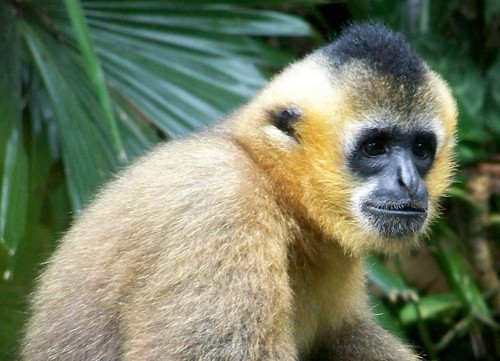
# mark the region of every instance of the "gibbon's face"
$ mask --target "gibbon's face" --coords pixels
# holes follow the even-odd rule
[[[257,161],[264,168],[293,209],[302,214],[326,234],[339,242],[348,253],[357,254],[373,250],[389,253],[399,252],[416,243],[436,213],[437,201],[450,182],[454,167],[453,158],[454,135],[457,116],[455,102],[445,83],[419,59],[397,35],[377,36],[378,29],[363,30],[376,33],[370,35],[362,34],[351,43],[348,39],[359,35],[349,34],[292,66],[275,78],[243,112],[236,134]],[[364,40],[369,48],[364,54],[357,48]],[[388,59],[386,53],[372,55],[381,49],[390,53]]]
[[[365,242],[357,247],[381,251],[386,253],[399,252],[418,243],[420,236],[426,232],[431,221],[436,216],[437,202],[451,180],[453,166],[453,153],[456,113],[454,100],[443,81],[429,69],[425,67],[417,84],[411,86],[395,83],[391,77],[377,73],[363,64],[350,65],[337,74],[339,92],[346,99],[350,109],[349,115],[340,121],[342,129],[341,151],[344,174],[352,188],[347,199],[352,213],[346,216],[355,226],[357,237]]]
[[[437,136],[431,129],[423,128],[410,129],[406,131],[392,127],[382,126],[365,126],[356,134],[352,149],[348,150],[347,161],[349,171],[363,184],[353,195],[354,211],[361,222],[382,236],[388,238],[404,238],[419,232],[423,227],[428,218],[430,205],[428,190],[425,179],[433,164],[437,148]]]

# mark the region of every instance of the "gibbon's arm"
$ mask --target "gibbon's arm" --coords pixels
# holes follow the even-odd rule
[[[365,314],[344,324],[337,330],[328,334],[321,339],[316,346],[307,361],[341,361],[345,360],[354,361],[421,361],[422,359],[416,355],[407,347],[387,331],[377,324],[370,314]]]
[[[254,224],[234,233],[238,239],[227,239],[225,234],[205,232],[202,241],[219,251],[207,254],[202,249],[181,255],[178,263],[170,261],[165,263],[160,258],[158,263],[177,268],[174,278],[171,271],[160,268],[153,274],[149,275],[147,282],[134,289],[126,305],[133,312],[124,312],[122,324],[124,352],[123,360],[276,360],[289,361],[296,360],[296,351],[292,332],[292,296],[288,282],[283,239],[276,239],[274,231],[254,221]],[[236,245],[237,249],[226,246],[231,242]]]

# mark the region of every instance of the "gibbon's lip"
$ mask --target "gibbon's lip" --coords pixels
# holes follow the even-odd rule
[[[428,208],[417,205],[411,203],[387,204],[379,204],[367,203],[365,206],[367,210],[371,212],[376,213],[383,215],[396,216],[421,216],[426,214]]]
[[[365,219],[377,230],[379,234],[389,239],[404,239],[418,233],[422,228],[427,218],[428,206],[414,201],[398,202],[380,202],[376,203],[368,202],[364,203],[362,210]]]

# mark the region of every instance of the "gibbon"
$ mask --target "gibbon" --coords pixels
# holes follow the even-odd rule
[[[24,361],[276,360],[318,360],[409,361],[420,357],[376,324],[369,310],[365,282],[364,258],[369,250],[392,254],[410,249],[419,242],[437,212],[437,201],[451,180],[453,169],[453,148],[457,114],[454,100],[445,82],[416,55],[402,36],[375,22],[350,26],[334,41],[279,73],[253,100],[214,127],[187,138],[166,143],[136,162],[105,187],[67,233],[46,268],[36,289],[22,349]]]

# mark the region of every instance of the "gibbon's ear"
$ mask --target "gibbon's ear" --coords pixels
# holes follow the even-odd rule
[[[276,112],[270,112],[270,115],[273,125],[287,135],[292,138],[300,144],[300,138],[296,131],[295,124],[301,119],[301,115],[300,111],[294,108],[289,108]]]

